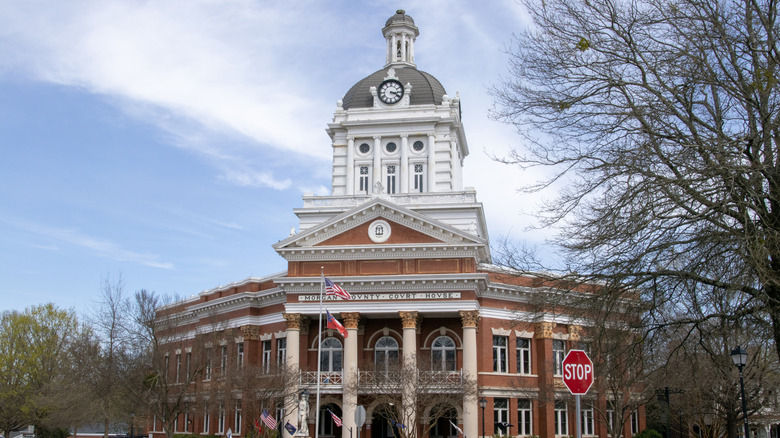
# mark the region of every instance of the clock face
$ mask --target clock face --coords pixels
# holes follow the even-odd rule
[[[381,101],[387,104],[393,104],[398,102],[403,97],[404,91],[403,85],[399,81],[392,79],[390,79],[385,81],[379,86],[378,91],[378,96]]]

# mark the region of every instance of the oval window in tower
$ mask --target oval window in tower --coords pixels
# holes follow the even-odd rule
[[[414,151],[420,152],[421,151],[424,149],[424,144],[423,142],[418,140],[413,143],[413,147]]]
[[[387,152],[389,153],[393,153],[396,151],[397,147],[396,143],[392,142],[388,142],[385,147]]]
[[[358,149],[360,153],[365,154],[367,154],[370,150],[370,145],[367,143],[361,143]]]

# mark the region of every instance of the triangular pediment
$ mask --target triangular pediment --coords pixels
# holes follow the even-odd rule
[[[460,248],[470,247],[479,252],[486,252],[487,242],[481,238],[421,214],[395,204],[383,198],[376,198],[364,204],[336,216],[318,225],[275,244],[274,249],[282,255],[289,250],[303,249],[320,250],[339,248],[402,248],[406,251],[417,247]],[[390,234],[385,241],[372,235],[378,226],[383,227],[382,232]]]

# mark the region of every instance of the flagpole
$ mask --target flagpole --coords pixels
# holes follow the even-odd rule
[[[316,399],[315,422],[315,438],[319,438],[319,431],[318,424],[319,426],[320,403],[320,391],[321,369],[321,346],[322,324],[323,295],[324,283],[324,265],[321,268],[321,278],[319,302],[320,306],[319,307],[318,344],[317,367],[317,376]]]

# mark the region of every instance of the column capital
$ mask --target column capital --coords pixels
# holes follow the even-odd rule
[[[459,311],[462,320],[462,324],[463,328],[477,328],[479,320],[479,312],[475,310],[473,311]]]
[[[402,326],[404,329],[409,328],[416,329],[419,316],[418,311],[400,311],[399,314],[401,318],[402,322]]]
[[[403,139],[408,138],[409,134],[408,133],[404,133],[399,135],[401,136],[400,137]]]
[[[241,336],[245,339],[252,340],[260,340],[260,327],[247,325],[245,326],[241,326],[240,329]]]
[[[535,333],[536,338],[552,338],[553,334],[553,330],[557,324],[554,322],[540,322],[536,324]]]
[[[302,326],[303,319],[303,315],[299,313],[283,313],[282,316],[286,320],[288,329],[295,329],[300,330]]]
[[[568,330],[569,336],[569,340],[576,342],[580,341],[582,334],[582,330],[583,332],[582,326],[576,325],[569,325]]]
[[[344,322],[345,328],[350,329],[357,329],[360,318],[360,312],[341,312],[340,315]]]

